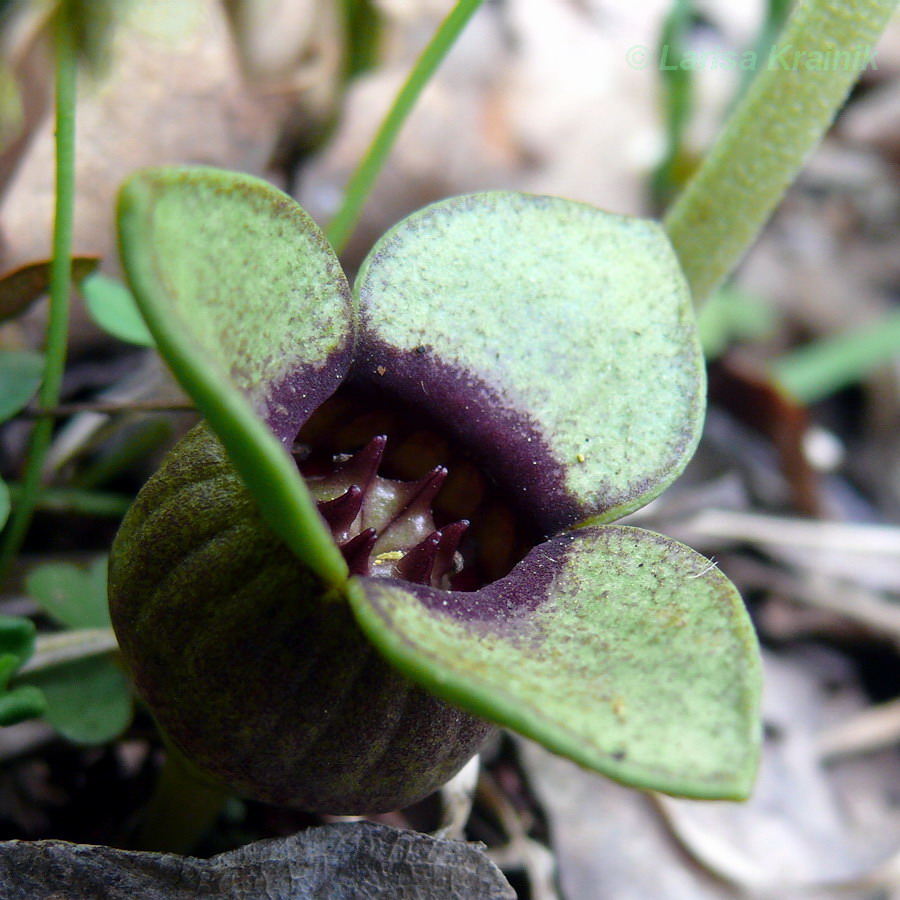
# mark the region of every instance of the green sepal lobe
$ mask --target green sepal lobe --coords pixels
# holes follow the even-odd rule
[[[622,526],[588,527],[541,544],[504,579],[472,594],[448,593],[388,580],[351,579],[350,597],[362,627],[386,656],[406,674],[453,703],[541,742],[548,748],[626,784],[694,798],[744,799],[751,789],[759,750],[758,708],[761,679],[755,635],[739,596],[728,580],[705,558],[676,542],[648,531]]]
[[[657,223],[610,214],[569,200],[507,192],[465,195],[436,203],[402,221],[378,242],[363,264],[354,289],[360,300],[361,333],[352,378],[415,407],[430,410],[462,439],[482,466],[510,484],[547,535],[588,517],[606,523],[638,508],[660,493],[680,472],[695,449],[703,419],[705,376],[687,288],[670,245]]]
[[[212,169],[149,169],[132,176],[120,192],[118,216],[121,253],[132,291],[156,343],[177,378],[222,439],[235,466],[252,490],[268,522],[300,558],[328,583],[338,585],[346,578],[347,568],[284,447],[311,411],[337,388],[349,367],[354,337],[354,314],[347,284],[334,255],[318,228],[293,200],[260,179]]]

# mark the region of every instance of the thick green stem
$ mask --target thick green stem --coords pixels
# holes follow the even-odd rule
[[[168,744],[165,759],[142,825],[136,839],[137,849],[153,851],[185,854],[191,852],[214,823],[231,791],[203,779],[177,749]]]
[[[897,0],[807,0],[798,6],[777,43],[757,61],[758,73],[702,165],[665,218],[665,226],[679,256],[697,304],[701,304],[716,286],[733,270],[832,121],[863,68],[872,68],[875,44],[897,6]]]
[[[360,164],[347,185],[342,205],[326,229],[327,237],[338,254],[344,248],[353,230],[367,198],[401,128],[423,89],[471,17],[481,4],[481,0],[460,0],[447,17],[419,58]]]
[[[46,365],[38,403],[44,409],[58,406],[67,348],[75,187],[75,124],[77,63],[74,30],[68,14],[68,4],[61,3],[56,18],[56,196],[52,259],[50,275],[50,310],[46,341]],[[48,418],[38,422],[32,432],[27,467],[22,483],[21,493],[0,551],[0,584],[3,581],[24,540],[38,500],[43,462],[52,436],[53,420]]]

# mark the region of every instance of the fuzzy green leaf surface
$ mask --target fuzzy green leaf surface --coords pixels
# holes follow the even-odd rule
[[[570,515],[547,516],[550,531],[579,518],[608,523],[649,502],[679,474],[696,447],[704,412],[705,377],[687,287],[669,242],[657,223],[615,215],[564,199],[503,192],[461,196],[432,205],[406,219],[379,240],[362,267],[357,282],[364,338],[387,347],[380,385],[411,396],[418,390],[438,399],[444,420],[464,423],[465,439],[495,448],[500,433],[519,459],[515,481]],[[431,356],[442,366],[442,377],[427,379]],[[542,473],[530,489],[531,472]]]
[[[588,527],[543,544],[501,581],[471,595],[429,591],[392,580],[352,579],[350,600],[367,635],[407,675],[453,703],[532,738],[557,753],[626,784],[696,798],[743,799],[750,793],[760,742],[758,715],[761,675],[755,636],[744,606],[731,583],[704,557],[668,538],[629,526]],[[538,605],[523,603],[544,579],[543,595]]]
[[[289,197],[257,178],[210,169],[147,169],[128,180],[119,195],[119,229],[121,253],[129,283],[148,326],[174,374],[219,435],[236,467],[253,492],[270,525],[325,583],[337,585],[346,577],[346,566],[282,444],[295,434],[303,416],[291,415],[292,408],[315,405],[330,394],[352,349],[353,315],[348,286],[331,249],[309,216]],[[279,438],[261,420],[281,425]]]

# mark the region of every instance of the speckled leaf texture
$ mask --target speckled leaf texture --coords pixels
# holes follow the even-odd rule
[[[357,280],[362,329],[356,368],[408,402],[433,407],[489,470],[501,451],[505,477],[517,484],[525,502],[548,534],[579,520],[609,522],[646,504],[678,476],[695,449],[703,416],[705,383],[702,356],[695,334],[689,294],[672,249],[657,223],[619,216],[565,199],[501,192],[461,196],[434,204],[406,219],[383,237],[366,259]]]
[[[340,584],[347,570],[289,457],[279,445],[291,440],[308,415],[336,389],[350,365],[355,321],[348,285],[330,246],[307,214],[289,197],[260,179],[209,168],[146,169],[129,178],[120,192],[118,214],[121,253],[131,288],[158,346],[176,377],[221,437],[237,469],[254,492],[270,525],[326,583]]]
[[[761,679],[755,635],[736,589],[707,559],[675,541],[647,531],[624,526],[587,527],[545,542],[502,580],[474,593],[451,593],[389,580],[353,579],[351,598],[364,629],[398,667],[444,698],[539,741],[548,748],[628,785],[696,798],[744,799],[751,789],[759,751],[758,707]]]

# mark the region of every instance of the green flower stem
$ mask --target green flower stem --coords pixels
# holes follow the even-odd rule
[[[845,100],[865,61],[897,6],[897,0],[807,0],[798,6],[771,54],[758,59],[759,71],[699,170],[665,217],[664,223],[682,263],[697,305],[701,304],[715,288],[737,265]],[[831,52],[831,59],[840,61],[834,70],[806,71],[810,51]]]
[[[77,59],[74,29],[68,15],[68,4],[61,3],[56,18],[56,198],[50,283],[50,311],[46,341],[46,366],[39,396],[39,405],[45,409],[58,406],[67,348],[75,187],[75,120]],[[22,491],[0,551],[0,584],[4,580],[22,545],[38,500],[43,462],[52,437],[53,419],[38,421],[32,433],[27,467],[22,484]]]
[[[206,780],[184,756],[171,744],[167,744],[166,757],[135,843],[139,850],[186,854],[191,852],[215,821],[232,792],[226,788]]]
[[[423,89],[471,17],[481,4],[481,0],[459,0],[419,58],[360,164],[347,185],[342,205],[325,230],[328,238],[337,253],[342,251],[351,235],[366,200],[401,128]]]
[[[665,116],[666,150],[651,179],[654,201],[663,207],[673,198],[677,185],[678,171],[684,152],[684,135],[693,112],[695,80],[693,71],[675,66],[662,68],[660,85]],[[674,58],[680,58],[683,54],[686,36],[696,13],[694,0],[675,0],[662,28],[658,45],[657,56],[665,49]]]

